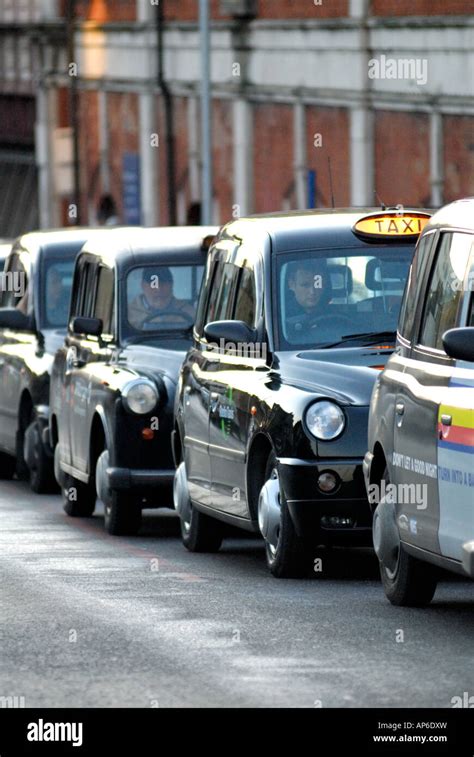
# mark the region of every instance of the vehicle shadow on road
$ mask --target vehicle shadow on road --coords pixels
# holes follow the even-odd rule
[[[143,512],[142,523],[138,535],[139,538],[150,539],[167,539],[180,538],[180,523],[177,515],[174,510],[161,508],[157,510],[146,510]]]

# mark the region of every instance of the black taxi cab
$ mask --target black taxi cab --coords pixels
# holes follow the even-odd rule
[[[11,478],[15,473],[29,479],[31,487],[35,492],[43,492],[55,488],[52,454],[46,438],[49,410],[49,380],[54,354],[64,339],[66,330],[74,260],[90,232],[86,229],[66,229],[43,232],[31,232],[20,237],[9,248],[1,280],[0,303],[0,478]]]
[[[176,401],[173,447],[177,468],[174,490],[175,506],[180,516],[183,542],[192,551],[219,550],[227,524],[263,534],[269,570],[278,578],[305,575],[316,544],[362,544],[370,542],[372,516],[364,486],[362,462],[366,449],[368,408],[374,381],[394,347],[400,303],[416,239],[430,215],[425,212],[398,210],[353,209],[280,214],[237,220],[224,227],[210,251],[193,334],[193,343],[182,366]]]
[[[50,442],[54,452],[55,475],[62,492],[64,508],[68,515],[87,517],[94,513],[97,496],[104,504],[105,526],[110,535],[134,534],[140,527],[142,509],[146,507],[172,507],[172,485],[174,473],[170,436],[173,426],[174,397],[180,364],[190,343],[196,305],[209,242],[218,229],[205,227],[148,229],[141,228],[101,230],[92,235],[79,254],[75,266],[68,331],[64,343],[57,352],[52,369],[51,388]]]
[[[425,228],[417,246],[401,311],[396,348],[383,371],[377,378],[371,403],[368,436],[368,451],[363,464],[369,498],[375,509],[373,528],[374,546],[379,559],[383,585],[388,598],[394,605],[421,606],[430,603],[444,569],[474,578],[474,198],[451,203],[436,213]]]

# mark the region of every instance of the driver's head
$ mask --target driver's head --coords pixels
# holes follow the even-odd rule
[[[310,312],[329,301],[329,277],[326,266],[322,261],[306,260],[293,263],[289,274],[288,283],[289,289],[293,292],[297,302],[306,312]]]
[[[159,309],[166,307],[170,302],[173,297],[173,278],[172,273],[168,267],[160,266],[158,267],[147,267],[143,269],[142,280],[141,284],[144,296],[150,306],[154,308]]]

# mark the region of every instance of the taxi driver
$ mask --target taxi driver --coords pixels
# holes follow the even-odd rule
[[[288,287],[291,293],[289,307],[289,316],[305,316],[307,320],[326,314],[326,307],[331,299],[331,288],[329,275],[326,266],[322,261],[302,260],[293,264],[288,278]]]
[[[174,285],[172,271],[167,267],[161,266],[159,267],[145,267],[142,273],[141,286],[142,292],[130,302],[128,310],[128,320],[135,329],[153,329],[163,322],[182,322],[188,324],[193,322],[194,312],[190,303],[176,298],[173,293]]]

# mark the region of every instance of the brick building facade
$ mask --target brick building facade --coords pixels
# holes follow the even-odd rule
[[[470,0],[212,0],[212,94],[214,222],[222,222],[238,214],[296,208],[371,204],[378,202],[436,206],[474,191],[474,21]],[[122,221],[166,224],[170,220],[167,163],[165,104],[158,82],[156,7],[150,0],[76,0],[75,49],[81,222],[95,223],[100,197],[112,194]],[[39,193],[39,224],[46,226],[76,220],[70,217],[71,86],[65,17],[68,0],[0,0],[0,167],[15,164],[15,158],[29,161]],[[200,197],[199,70],[198,0],[160,0],[164,17],[164,76],[171,95],[174,124],[176,211],[178,223],[184,223]],[[372,60],[380,62],[377,77],[368,76]]]

